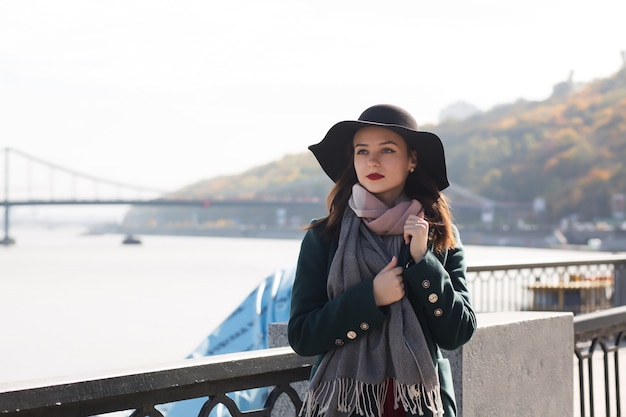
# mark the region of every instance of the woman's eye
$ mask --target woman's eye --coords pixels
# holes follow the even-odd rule
[[[391,153],[396,152],[393,149],[389,148],[385,148],[381,151],[384,153]]]
[[[356,154],[359,155],[363,155],[367,154],[367,151],[364,149],[360,149],[356,151]]]

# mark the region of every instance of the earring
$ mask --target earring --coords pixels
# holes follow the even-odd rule
[[[413,173],[415,170],[414,166],[413,168],[412,166],[409,171],[411,173]]]

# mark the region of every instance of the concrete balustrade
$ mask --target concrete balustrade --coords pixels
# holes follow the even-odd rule
[[[477,315],[478,329],[471,341],[456,351],[444,351],[452,366],[459,416],[468,417],[503,416],[511,417],[544,416],[574,416],[573,385],[573,366],[574,336],[573,315],[569,313],[535,312],[510,312],[504,313],[483,313]],[[269,347],[287,346],[286,323],[274,323],[269,326]],[[307,384],[302,382],[299,387],[301,395]]]
[[[168,364],[48,380],[30,381],[0,386],[0,414],[8,416],[84,416],[140,408],[140,415],[155,415],[152,409],[153,405],[207,396],[222,396],[226,393],[260,387],[279,386],[278,393],[285,393],[286,384],[292,383],[301,396],[308,383],[307,379],[313,359],[299,357],[287,346],[286,323],[276,323],[269,326],[270,349],[191,359]],[[572,313],[542,312],[513,312],[509,313],[484,313],[477,316],[479,327],[471,341],[459,349],[445,354],[451,361],[460,416],[469,417],[508,416],[574,416],[574,318]],[[272,416],[293,416],[295,410],[287,395],[281,395],[273,408]],[[581,323],[589,330],[599,327],[593,323]],[[613,321],[623,323],[619,319],[621,312],[611,315]]]

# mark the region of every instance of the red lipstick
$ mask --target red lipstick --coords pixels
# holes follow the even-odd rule
[[[383,175],[377,173],[374,173],[367,175],[367,178],[371,180],[378,180],[384,177]]]

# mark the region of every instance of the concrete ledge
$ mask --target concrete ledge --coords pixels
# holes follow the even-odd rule
[[[573,364],[574,340],[573,317],[572,313],[535,312],[509,312],[503,313],[483,313],[477,315],[478,329],[471,341],[456,351],[444,351],[444,355],[451,361],[459,416],[468,417],[503,416],[513,417],[542,416],[573,416]],[[270,347],[287,346],[286,323],[272,323],[269,328]],[[299,389],[304,389],[305,383]]]
[[[459,416],[469,417],[496,416],[573,416],[573,363],[574,341],[573,318],[572,313],[511,312],[507,313],[485,313],[477,315],[479,328],[471,341],[456,351],[444,351],[444,356],[449,358],[453,371]]]

